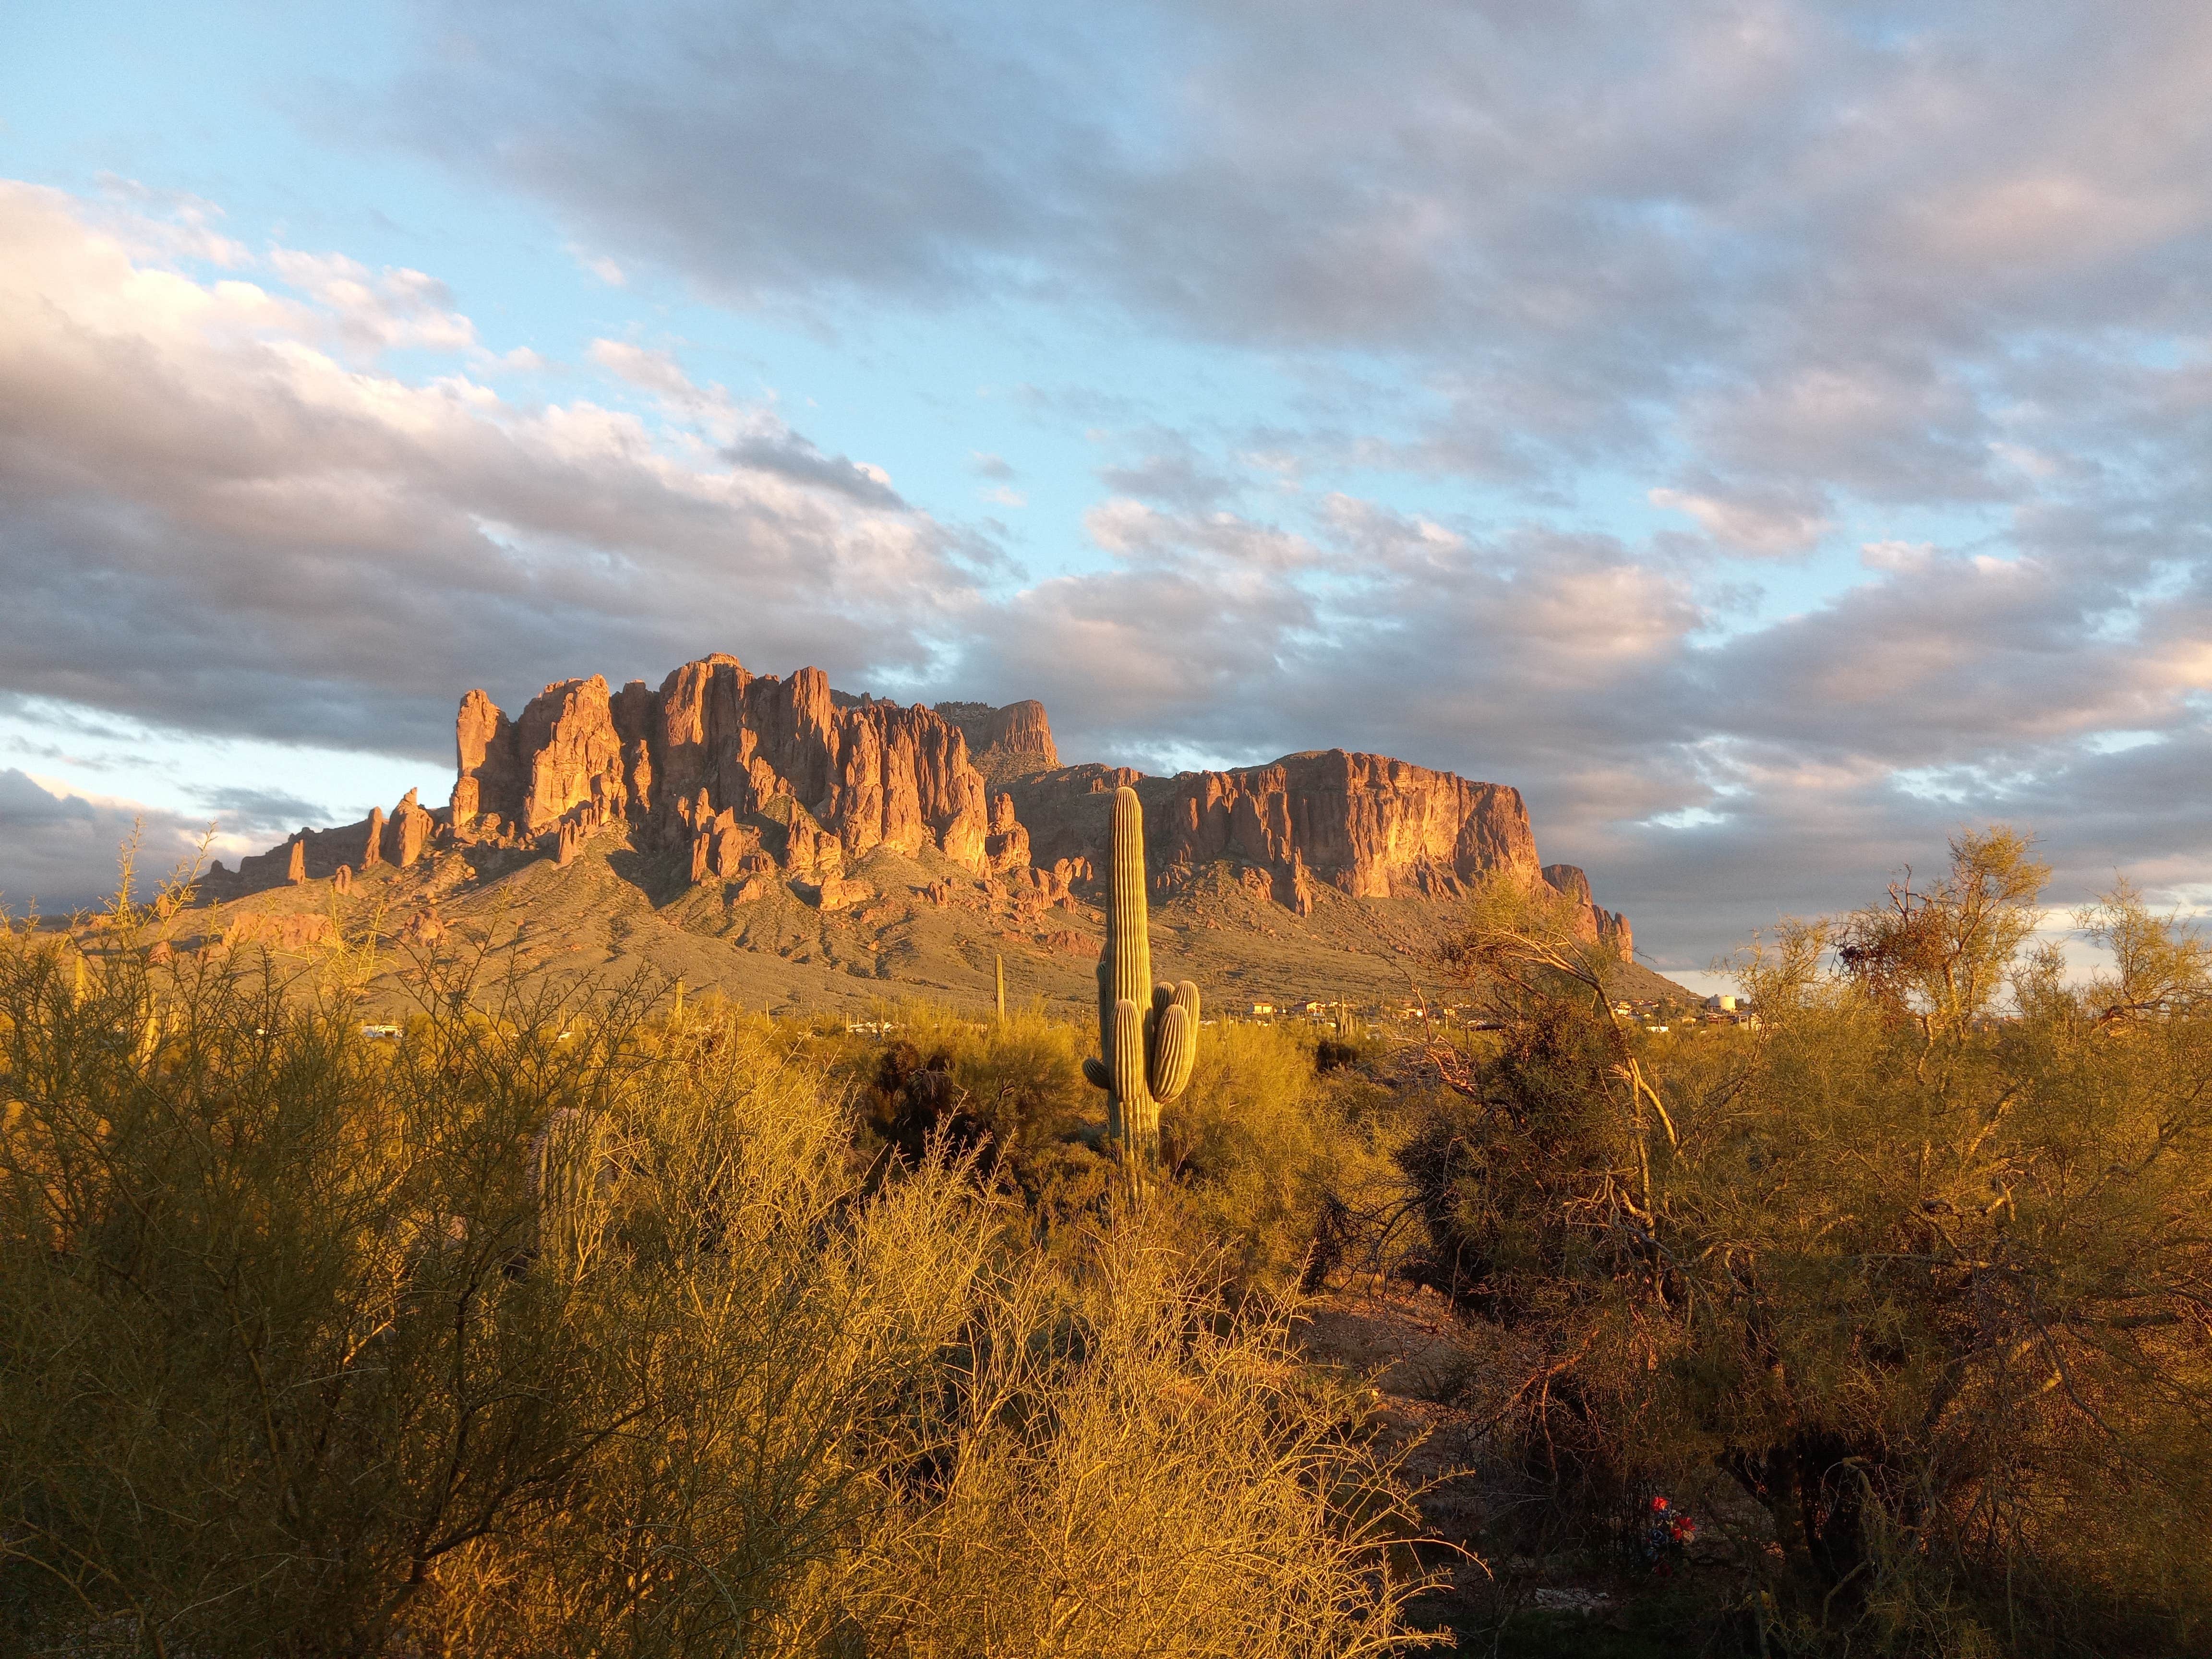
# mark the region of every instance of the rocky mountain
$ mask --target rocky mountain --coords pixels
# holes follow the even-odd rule
[[[935,712],[961,729],[968,742],[974,763],[989,781],[998,785],[1060,766],[1043,704],[1026,699],[999,708],[978,702],[945,702],[934,705]]]
[[[359,882],[414,872],[422,902],[453,902],[542,866],[532,891],[583,863],[617,878],[659,921],[757,951],[757,931],[788,960],[791,923],[863,907],[877,921],[875,952],[847,965],[881,979],[918,913],[981,909],[1015,922],[1047,953],[1073,950],[1099,889],[1112,791],[1131,784],[1146,801],[1149,864],[1166,925],[1187,912],[1193,936],[1228,927],[1357,956],[1387,935],[1394,957],[1451,924],[1451,899],[1493,871],[1546,883],[1576,901],[1587,933],[1633,949],[1626,918],[1596,905],[1583,871],[1541,861],[1519,791],[1376,755],[1334,750],[1291,755],[1263,766],[1153,777],[1096,764],[1063,766],[1041,703],[909,705],[833,691],[820,670],[754,676],[734,657],[717,653],[614,692],[602,677],[552,684],[512,718],[480,690],[462,697],[456,719],[456,778],[447,805],[425,809],[414,796],[337,830],[308,830],[205,883],[208,897],[225,902],[327,880],[342,894]]]
[[[1326,885],[1356,898],[1455,898],[1478,877],[1501,868],[1547,882],[1580,903],[1589,936],[1612,938],[1628,954],[1633,937],[1626,917],[1595,906],[1586,875],[1573,865],[1540,866],[1525,804],[1518,791],[1378,756],[1335,750],[1286,756],[1266,766],[1156,778],[1092,764],[1040,773],[1009,783],[1015,816],[1027,830],[1033,860],[1078,884],[1093,880],[1103,856],[1112,793],[1125,783],[1145,800],[1148,862],[1157,890],[1169,894],[1223,860],[1263,876],[1270,896],[1298,915],[1311,915],[1317,890]]]

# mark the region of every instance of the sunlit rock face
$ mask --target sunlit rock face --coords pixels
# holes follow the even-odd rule
[[[702,875],[747,861],[738,821],[763,815],[783,830],[787,856],[814,867],[885,847],[911,855],[932,846],[956,864],[981,873],[991,828],[987,787],[960,728],[927,708],[836,696],[820,669],[805,668],[786,678],[750,674],[734,657],[719,653],[676,668],[656,690],[635,681],[612,696],[602,677],[550,684],[511,723],[480,690],[464,697],[457,721],[458,775],[452,809],[456,836],[477,841],[533,842],[568,825],[586,832],[625,821],[647,848],[675,848],[710,841]]]
[[[934,711],[962,729],[976,766],[992,783],[998,784],[1058,769],[1060,763],[1044,706],[1036,700],[1024,700],[998,708],[979,702],[945,702],[936,704]]]
[[[1579,914],[1578,931],[1586,939],[1613,943],[1625,958],[1633,954],[1632,930],[1626,916],[1595,905],[1587,873],[1578,866],[1560,862],[1542,866],[1541,878],[1556,890],[1577,902]]]
[[[413,863],[441,844],[538,848],[568,866],[595,834],[618,830],[635,848],[683,855],[693,881],[751,882],[776,872],[836,895],[859,890],[844,871],[877,848],[914,857],[930,848],[974,876],[1055,897],[1098,879],[1114,790],[1132,786],[1145,801],[1148,866],[1164,890],[1217,864],[1233,866],[1242,884],[1307,915],[1326,889],[1358,899],[1454,899],[1492,872],[1548,884],[1573,902],[1583,936],[1633,948],[1627,920],[1595,904],[1584,872],[1568,864],[1541,865],[1519,790],[1372,754],[1336,749],[1293,754],[1262,766],[1156,777],[1094,763],[1061,767],[1047,713],[1040,703],[943,702],[933,708],[834,692],[820,669],[759,677],[720,653],[677,667],[655,688],[636,680],[613,692],[601,676],[551,684],[512,719],[478,689],[461,698],[455,726],[457,775],[449,809],[428,811],[410,794],[390,814],[327,831],[304,830],[224,879],[249,889]]]
[[[1100,866],[1113,792],[1124,785],[1136,788],[1145,803],[1148,863],[1159,886],[1171,887],[1199,868],[1225,859],[1262,874],[1273,897],[1302,915],[1310,912],[1317,889],[1326,886],[1358,898],[1455,898],[1481,875],[1504,870],[1529,883],[1543,878],[1525,803],[1517,790],[1370,754],[1334,750],[1290,755],[1265,766],[1151,778],[1127,769],[1086,764],[1036,775],[1008,786],[1036,864],[1085,876]],[[1581,891],[1595,938],[1598,925],[1585,878]]]

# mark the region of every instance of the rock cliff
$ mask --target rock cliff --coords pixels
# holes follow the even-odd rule
[[[1575,902],[1585,934],[1633,948],[1627,920],[1595,904],[1583,870],[1540,863],[1520,792],[1373,754],[1334,750],[1291,754],[1264,766],[1154,777],[1100,765],[1061,766],[1042,705],[944,702],[933,708],[834,692],[820,669],[759,677],[719,653],[676,668],[655,689],[635,680],[615,693],[600,676],[551,684],[512,719],[479,690],[461,698],[455,726],[457,775],[448,809],[431,812],[410,793],[393,810],[333,830],[305,830],[213,883],[233,892],[413,864],[439,843],[538,849],[564,866],[600,831],[620,832],[635,849],[679,854],[692,882],[727,881],[750,893],[777,871],[833,907],[861,893],[847,866],[878,847],[915,857],[929,848],[978,878],[1051,897],[1093,883],[1102,867],[1112,793],[1127,784],[1145,800],[1148,865],[1164,891],[1225,860],[1243,881],[1304,916],[1326,889],[1358,899],[1450,898],[1492,871],[1545,882]]]
[[[1576,902],[1581,916],[1579,930],[1586,939],[1612,942],[1625,958],[1633,955],[1632,929],[1626,915],[1595,906],[1587,874],[1581,867],[1560,862],[1542,866],[1540,872],[1543,881]]]
[[[811,872],[884,846],[911,855],[933,846],[957,866],[981,873],[991,831],[987,788],[960,729],[927,708],[834,696],[821,670],[805,668],[787,678],[750,674],[734,657],[717,653],[674,670],[655,691],[639,680],[612,695],[601,677],[549,685],[512,722],[479,690],[463,698],[456,726],[458,775],[451,811],[457,840],[522,844],[625,823],[648,848],[693,848],[695,873],[733,876],[748,867],[767,830],[788,863]]]
[[[416,791],[410,791],[388,816],[374,807],[364,820],[325,830],[304,828],[273,849],[240,859],[238,870],[231,872],[219,860],[212,866],[203,884],[216,896],[223,897],[307,880],[338,879],[383,864],[408,868],[422,859],[444,826],[447,813],[420,807]]]
[[[1002,785],[1017,779],[1058,769],[1060,763],[1044,706],[1036,700],[1024,700],[997,708],[980,702],[945,702],[935,704],[935,712],[963,730],[976,767],[991,783]]]
[[[1198,867],[1227,858],[1266,872],[1276,899],[1303,915],[1311,910],[1316,886],[1326,884],[1355,897],[1451,896],[1487,871],[1509,868],[1536,879],[1539,863],[1524,803],[1517,791],[1376,756],[1336,750],[1287,756],[1267,766],[1152,779],[1122,769],[1085,765],[1041,775],[1011,786],[1018,813],[1030,829],[1033,858],[1040,863],[1066,862],[1086,878],[1103,853],[1108,805],[1115,788],[1128,784],[1145,799],[1148,862],[1159,885],[1170,888]]]

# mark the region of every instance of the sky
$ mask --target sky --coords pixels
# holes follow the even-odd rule
[[[512,710],[561,678],[649,678],[710,650],[904,701],[1042,699],[1066,757],[1170,771],[1344,745],[1521,787],[1545,859],[1581,863],[1654,966],[1691,981],[1759,927],[1865,902],[1965,825],[2005,821],[2036,833],[2062,908],[2126,878],[2191,914],[2212,896],[2212,8],[2190,3],[1527,3],[1508,0],[700,4],[15,3],[0,38],[0,905],[61,909],[102,891],[134,821],[160,866],[213,823],[224,856],[452,784],[453,708],[476,685]]]

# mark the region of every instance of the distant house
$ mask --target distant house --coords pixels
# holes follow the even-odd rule
[[[1711,1011],[1730,1012],[1736,1012],[1741,1005],[1741,999],[1733,994],[1722,994],[1710,996],[1706,999],[1705,1006]]]
[[[1267,1002],[1255,1002],[1250,1006],[1253,1017],[1273,1016],[1276,1012],[1275,1006]]]

